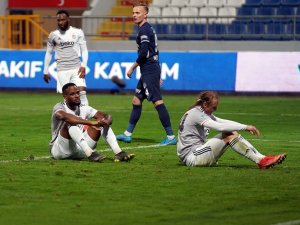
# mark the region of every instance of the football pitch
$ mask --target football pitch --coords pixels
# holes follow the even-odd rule
[[[0,225],[66,225],[70,224],[83,225],[101,224],[106,225],[197,225],[201,224],[244,225],[300,224],[300,97],[220,96],[220,104],[215,114],[220,117],[254,125],[260,129],[261,137],[255,137],[245,132],[241,132],[262,154],[276,154],[285,152],[289,155],[282,164],[268,170],[261,170],[253,163],[228,149],[220,160],[217,167],[188,168],[179,163],[176,153],[176,146],[156,146],[165,135],[156,112],[151,103],[144,102],[142,116],[135,130],[132,144],[119,143],[124,150],[135,154],[135,158],[129,163],[114,163],[112,153],[102,139],[98,145],[97,150],[108,157],[103,163],[93,163],[86,161],[55,161],[50,158],[48,145],[50,138],[50,119],[53,105],[63,99],[60,95],[53,93],[9,93],[1,92],[0,100]],[[131,96],[123,95],[89,94],[88,98],[91,106],[113,115],[112,127],[116,135],[123,132],[127,125],[131,107]],[[185,111],[197,99],[196,95],[165,95],[164,99],[170,114],[173,128],[177,135],[178,122]]]

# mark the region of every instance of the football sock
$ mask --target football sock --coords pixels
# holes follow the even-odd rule
[[[167,135],[167,138],[170,140],[174,139],[175,135]]]
[[[92,153],[93,151],[89,146],[87,142],[84,138],[81,130],[76,126],[70,126],[69,130],[69,134],[74,141],[78,144],[85,153],[88,158]]]
[[[155,107],[159,115],[159,118],[168,136],[170,136],[174,135],[173,132],[171,125],[169,114],[165,106],[165,104],[161,104]]]
[[[117,154],[121,152],[122,151],[116,139],[116,137],[113,131],[110,127],[105,127],[102,131],[101,135],[102,135],[105,140],[109,145],[114,153],[115,154]]]
[[[127,136],[132,136],[132,133],[127,131],[127,130],[123,133]]]
[[[229,142],[229,144],[233,150],[249,159],[254,162],[257,163],[265,156],[263,155],[256,150],[249,142],[240,135],[240,136],[237,137],[233,139]]]
[[[87,98],[86,91],[80,91],[80,96],[81,104],[84,105],[88,105],[89,103]]]
[[[129,133],[133,133],[133,131],[141,115],[142,109],[142,105],[133,105],[132,111],[130,117],[128,126],[127,130]]]

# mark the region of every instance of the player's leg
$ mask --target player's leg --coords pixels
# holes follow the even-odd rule
[[[228,142],[232,149],[242,155],[254,162],[262,169],[267,169],[272,167],[275,165],[282,163],[285,158],[286,158],[287,154],[284,153],[273,156],[266,156],[262,154],[251,144],[244,138],[239,134],[236,132],[233,133],[235,134],[228,137],[229,138]]]
[[[228,146],[224,141],[222,137],[222,135],[218,134],[212,138],[207,141],[204,145],[200,146],[191,152],[188,156],[185,161],[186,165],[191,166],[212,166],[216,165],[218,160],[223,154],[226,150]]]
[[[229,145],[234,151],[256,163],[257,163],[266,156],[263,155],[245,139],[239,134],[236,132],[229,132],[227,133],[223,133],[223,137],[225,142],[229,144]]]
[[[57,74],[57,91],[58,93],[62,93],[62,87],[66,84],[70,82],[72,73],[72,69],[71,71],[69,70],[61,70],[63,71],[58,71]]]
[[[145,90],[142,83],[142,80],[140,79],[137,85],[135,95],[132,100],[132,109],[129,120],[127,129],[126,129],[124,133],[116,136],[117,140],[122,141],[128,143],[130,143],[132,139],[132,134],[136,125],[138,122],[140,118],[142,111],[142,104],[143,100],[145,97]]]
[[[75,83],[78,87],[80,92],[80,96],[81,104],[86,105],[90,104],[89,103],[87,98],[86,89],[86,82],[84,78],[80,78],[78,72],[78,68],[74,69],[73,69],[71,73],[70,82]]]
[[[154,106],[157,111],[160,121],[165,130],[167,137],[162,140],[160,144],[163,145],[174,145],[178,142],[173,132],[172,128],[169,114],[167,109],[162,99],[162,97],[160,87],[160,70],[158,66],[157,71],[158,72],[153,72],[149,75],[144,76],[143,81],[143,85],[146,91],[145,91],[147,98],[147,100],[152,102]]]
[[[96,151],[90,148],[94,146],[90,146],[86,138],[83,134],[83,129],[79,126],[70,126],[66,124],[64,124],[60,131],[60,135],[69,143],[68,151],[72,154],[68,158],[75,159],[81,159],[85,157],[85,156],[91,161],[100,161],[102,158]]]
[[[116,162],[125,161],[129,161],[134,158],[134,154],[131,154],[121,150],[121,149],[118,143],[115,135],[113,131],[110,127],[104,127],[101,132],[101,134],[106,142],[108,143],[115,155],[115,160]]]

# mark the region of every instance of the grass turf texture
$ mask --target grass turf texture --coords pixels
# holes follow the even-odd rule
[[[57,161],[42,157],[49,156],[48,144],[50,136],[50,117],[53,105],[62,99],[58,94],[0,93],[0,162],[0,224],[11,225],[18,224],[31,225],[102,224],[108,225],[151,224],[176,224],[180,225],[205,224],[254,224],[258,225],[273,224],[300,219],[300,168],[299,164],[300,154],[299,150],[300,140],[300,97],[238,97],[222,96],[217,115],[221,117],[255,125],[260,129],[262,134],[259,139],[242,131],[243,136],[247,138],[264,154],[288,153],[288,157],[283,164],[268,170],[259,170],[256,165],[229,149],[220,160],[218,167],[204,168],[189,168],[181,165],[177,159],[175,146],[153,147],[152,145],[160,142],[165,134],[152,104],[145,102],[141,119],[138,124],[131,144],[120,143],[126,150],[135,154],[135,159],[129,163],[113,163],[113,154],[108,151],[102,152],[110,158],[102,163],[91,163],[87,161]],[[88,94],[91,105],[113,115],[114,121],[112,126],[116,134],[123,132],[126,127],[131,108],[131,96]],[[179,121],[183,113],[195,100],[197,96],[165,96],[165,102],[171,116],[173,127],[176,132]],[[102,139],[97,147],[98,151],[107,150],[107,146]]]

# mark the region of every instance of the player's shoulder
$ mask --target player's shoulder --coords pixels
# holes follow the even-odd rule
[[[63,102],[58,102],[60,103],[56,103],[53,108],[53,111],[56,112],[60,110],[65,110],[65,103]]]
[[[83,34],[83,30],[80,28],[75,27],[71,26],[70,26],[69,30],[71,31],[79,34]]]
[[[151,32],[152,30],[152,26],[147,22],[146,22],[140,27],[140,31],[143,32]]]
[[[60,33],[58,29],[51,31],[48,37],[51,38],[56,37],[54,36],[59,36]]]

